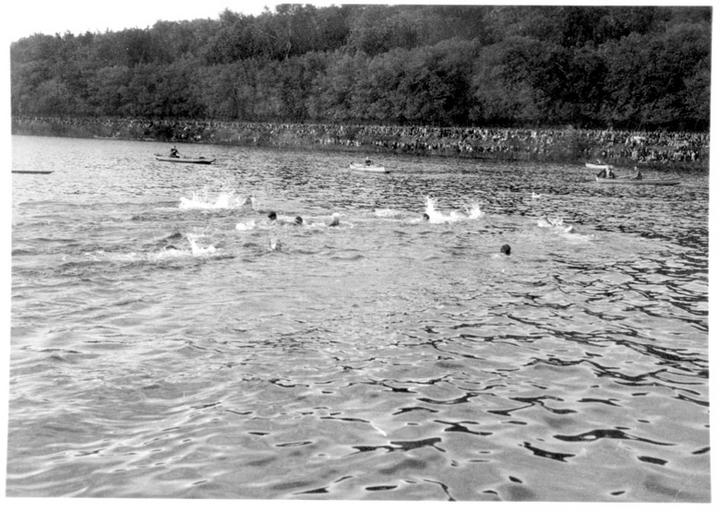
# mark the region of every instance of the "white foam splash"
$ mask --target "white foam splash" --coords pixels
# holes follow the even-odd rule
[[[464,220],[473,220],[483,217],[485,214],[480,208],[477,203],[465,208],[466,214],[455,211],[451,211],[448,213],[444,213],[437,210],[435,199],[429,196],[426,196],[425,201],[426,205],[425,212],[428,216],[428,222],[433,224],[452,223]]]
[[[218,252],[217,248],[212,244],[205,246],[198,243],[198,239],[203,235],[187,234],[185,236],[189,243],[189,248],[167,247],[160,249],[161,250],[146,255],[148,261],[161,261],[173,259],[210,257],[216,255]]]
[[[204,257],[216,254],[217,250],[213,245],[203,246],[197,243],[197,236],[192,235],[188,234],[187,238],[190,244],[192,256],[195,257]]]
[[[562,218],[556,218],[542,217],[538,219],[537,224],[539,227],[546,228],[554,228],[559,231],[569,232],[573,232],[573,226],[565,224]]]
[[[220,192],[215,198],[211,198],[206,190],[200,193],[192,192],[191,198],[180,197],[180,201],[179,208],[184,210],[193,209],[207,210],[226,209],[237,209],[242,208],[255,209],[256,201],[253,196],[245,197],[237,196],[234,191],[228,191]]]
[[[239,231],[249,231],[254,229],[257,227],[256,220],[252,219],[245,222],[240,222],[236,224],[235,229]]]
[[[472,220],[484,217],[485,213],[481,210],[479,204],[475,203],[468,208],[466,208],[468,219]]]

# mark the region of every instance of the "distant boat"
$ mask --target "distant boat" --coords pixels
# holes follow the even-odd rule
[[[610,178],[601,178],[596,176],[595,179],[597,183],[606,184],[633,185],[648,185],[667,186],[678,185],[681,180],[669,178],[671,179],[640,178],[640,179],[630,177]]]
[[[21,174],[50,174],[54,171],[48,170],[50,171],[42,170],[12,170],[12,173]]]
[[[160,156],[156,155],[156,160],[165,162],[180,163],[203,164],[212,164],[216,159],[209,159],[201,156],[201,157],[196,158]]]
[[[368,172],[381,173],[389,173],[390,171],[383,166],[370,164],[366,163],[358,163],[352,162],[349,166],[351,170],[355,170]]]
[[[609,164],[605,164],[595,163],[586,162],[585,165],[586,168],[598,170],[605,170],[613,168],[613,166]]]

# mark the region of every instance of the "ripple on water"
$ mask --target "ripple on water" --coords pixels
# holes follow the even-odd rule
[[[153,143],[78,140],[19,138],[13,159],[39,153],[58,163],[69,150],[96,155],[101,173],[79,165],[53,175],[57,185],[43,190],[13,181],[13,277],[7,491],[10,496],[571,501],[709,501],[707,177],[690,175],[677,190],[614,190],[586,183],[575,166],[514,165],[387,157],[394,174],[376,177],[344,172],[348,155],[196,147],[218,157],[217,165],[192,173],[173,172],[147,159]],[[266,212],[240,209],[234,200],[253,194],[260,210],[273,209],[283,218],[303,215],[306,226],[266,226]],[[430,193],[443,223],[421,221]],[[537,225],[541,216],[557,220],[556,229]],[[178,206],[196,193],[191,209]],[[337,211],[340,226],[325,225]],[[507,242],[512,255],[499,254]]]

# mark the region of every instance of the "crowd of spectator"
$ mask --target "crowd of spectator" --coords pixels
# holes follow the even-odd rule
[[[269,147],[315,147],[353,149],[369,151],[509,160],[536,160],[559,161],[600,160],[610,163],[675,162],[707,162],[709,155],[709,133],[655,131],[649,132],[618,130],[553,129],[403,126],[250,122],[211,120],[161,120],[122,118],[13,118],[13,133],[24,134],[88,137],[246,145]]]

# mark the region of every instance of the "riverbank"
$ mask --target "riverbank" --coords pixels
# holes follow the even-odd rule
[[[199,120],[160,120],[125,118],[76,118],[12,117],[12,133],[18,135],[57,136],[88,138],[107,138],[123,140],[143,140],[279,148],[315,148],[325,150],[357,151],[363,153],[389,153],[511,161],[578,162],[598,160],[620,166],[644,165],[658,168],[707,170],[709,161],[709,133],[636,132],[607,130],[490,128],[472,127],[381,126],[377,125],[274,123],[253,123],[233,121]]]

